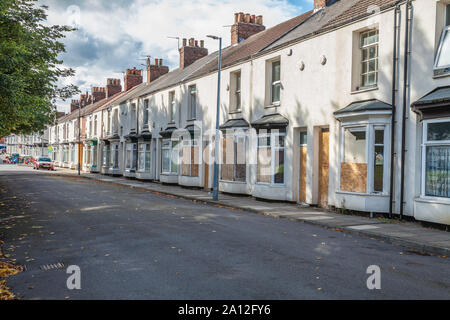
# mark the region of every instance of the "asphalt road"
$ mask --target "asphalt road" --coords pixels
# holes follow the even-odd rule
[[[213,206],[81,178],[59,177],[35,172],[27,168],[0,165],[0,238],[5,242],[3,250],[17,263],[27,266],[25,271],[8,279],[8,284],[16,294],[25,299],[414,299],[450,299],[450,267],[448,258],[416,254],[405,248],[316,226]],[[81,290],[69,290],[66,285],[67,277],[66,268],[70,265],[78,265],[81,271]],[[369,290],[365,282],[369,276],[366,272],[369,265],[378,265],[381,269],[381,290]],[[63,263],[63,267],[46,270],[45,265]]]

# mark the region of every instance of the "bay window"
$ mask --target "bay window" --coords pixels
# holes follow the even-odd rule
[[[257,158],[257,183],[278,184],[284,184],[284,175],[285,153],[285,133],[275,130],[268,133],[262,133],[258,135]]]
[[[178,152],[179,154],[178,147],[178,141],[176,140],[172,140],[166,139],[168,140],[163,140],[162,145],[162,173],[169,174],[177,174],[178,172]]]
[[[424,121],[423,126],[422,162],[422,195],[424,196],[450,198],[450,118],[446,118],[444,119],[432,120]]]
[[[246,182],[246,137],[244,133],[236,133],[238,134],[225,135],[222,140],[222,153],[221,176],[221,180],[228,181],[237,181]]]
[[[151,159],[150,148],[151,144],[149,143],[140,143],[139,146],[139,152],[138,157],[139,161],[138,165],[139,171],[146,171],[146,172],[150,171]]]

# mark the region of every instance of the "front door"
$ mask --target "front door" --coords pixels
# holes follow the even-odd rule
[[[329,129],[321,129],[319,136],[319,184],[318,205],[321,207],[328,207],[328,193],[329,171]]]

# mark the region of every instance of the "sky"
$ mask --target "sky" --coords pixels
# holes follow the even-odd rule
[[[145,58],[149,55],[153,58],[163,59],[164,63],[172,70],[178,67],[179,57],[177,40],[167,37],[192,38],[203,40],[210,53],[218,50],[218,42],[207,38],[207,34],[222,36],[224,48],[230,44],[230,26],[234,21],[234,12],[242,12],[263,16],[263,23],[267,28],[312,9],[314,0],[160,0],[39,0],[39,4],[48,5],[48,23],[75,26],[77,30],[68,34],[64,41],[67,51],[59,57],[64,61],[64,66],[73,68],[76,72],[76,76],[62,80],[61,85],[73,83],[80,87],[82,92],[89,91],[92,86],[105,86],[107,78],[119,78],[123,82],[123,73],[125,69],[134,67],[145,70]],[[58,110],[68,112],[70,101],[58,101]]]

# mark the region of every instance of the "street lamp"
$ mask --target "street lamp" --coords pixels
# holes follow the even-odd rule
[[[217,98],[216,121],[215,149],[214,160],[214,165],[213,188],[213,193],[212,200],[216,201],[218,200],[219,184],[218,178],[219,174],[218,162],[219,150],[219,132],[220,110],[220,92],[221,70],[221,66],[222,44],[222,38],[217,36],[207,35],[207,37],[215,40],[219,40],[219,44],[218,67],[218,77]]]
[[[81,101],[80,100],[78,111],[78,175],[80,176],[81,167],[80,158],[81,136],[81,123],[80,125],[81,119],[81,106],[83,102]]]

